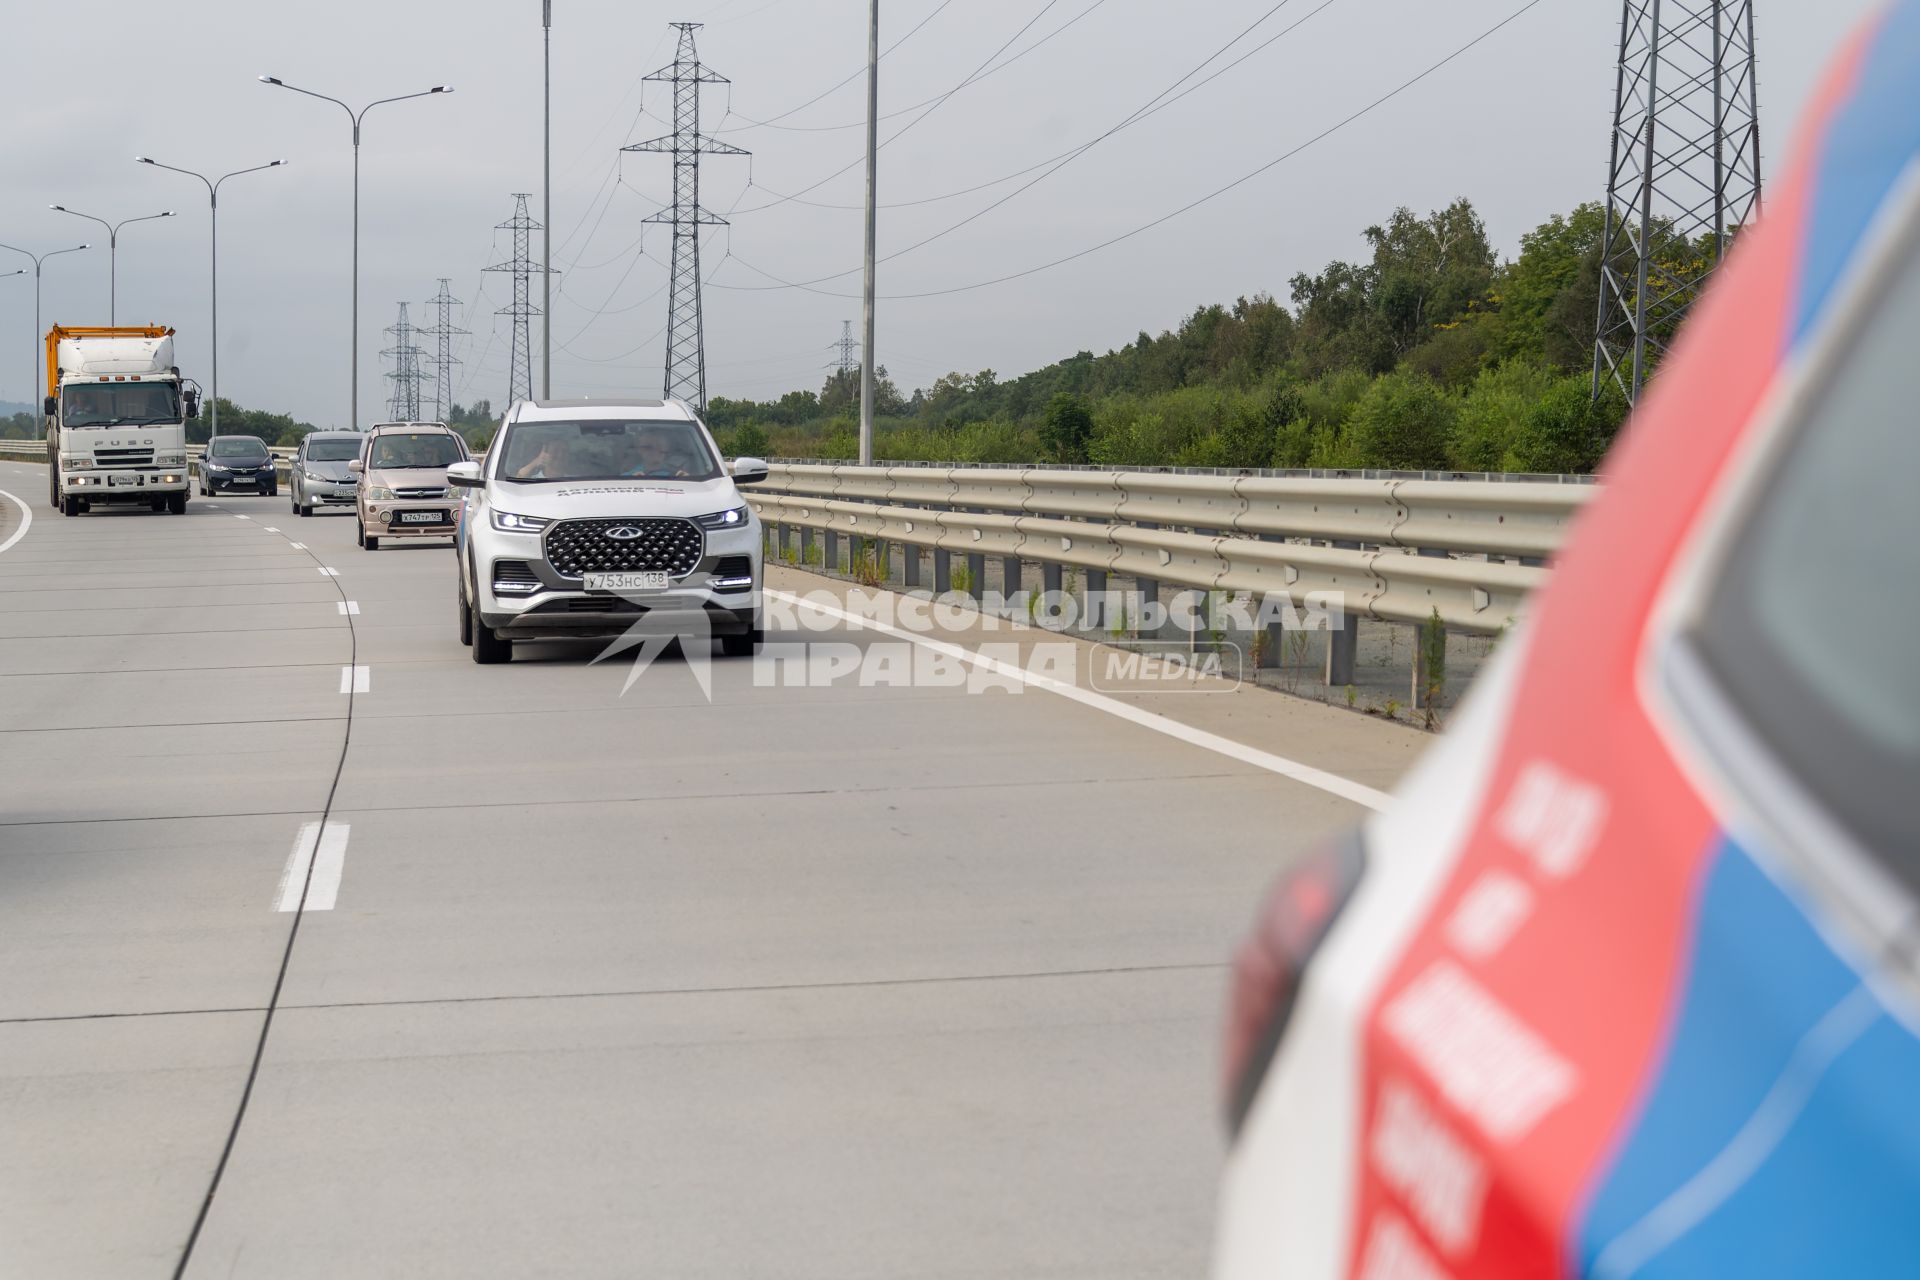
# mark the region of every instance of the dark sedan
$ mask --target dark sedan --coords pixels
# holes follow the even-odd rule
[[[263,495],[277,495],[277,480],[273,456],[264,441],[255,436],[223,435],[211,438],[199,464],[199,485],[201,494],[207,496],[224,492],[251,492]]]

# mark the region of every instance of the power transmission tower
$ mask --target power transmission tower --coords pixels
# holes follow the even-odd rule
[[[426,375],[420,370],[420,360],[425,352],[412,340],[417,332],[409,322],[408,303],[398,303],[397,324],[384,331],[394,338],[394,346],[380,353],[394,361],[394,370],[386,375],[393,385],[389,406],[389,421],[420,421],[421,384]]]
[[[672,225],[672,258],[664,385],[666,396],[681,398],[704,410],[706,399],[699,248],[700,227],[726,225],[725,219],[702,208],[699,202],[699,163],[702,154],[747,155],[742,149],[699,133],[700,85],[730,83],[698,62],[693,33],[703,24],[684,22],[671,24],[680,32],[675,62],[644,78],[674,85],[674,132],[669,136],[625,147],[625,151],[672,153],[674,168],[674,192],[671,206],[645,221]]]
[[[858,345],[852,333],[852,321],[843,321],[843,333],[840,339],[834,344],[838,354],[837,368],[840,375],[844,377],[849,376],[859,367],[855,354]]]
[[[451,373],[453,365],[461,363],[451,355],[452,338],[470,332],[452,323],[452,308],[461,302],[450,295],[450,278],[439,278],[439,292],[427,305],[437,308],[436,324],[420,332],[437,340],[437,354],[428,361],[435,367],[434,386],[435,420],[445,422],[452,405]]]
[[[530,318],[543,313],[530,301],[530,276],[545,269],[530,259],[530,241],[532,232],[542,229],[542,224],[532,219],[526,209],[530,193],[514,193],[516,210],[512,219],[497,225],[496,230],[512,230],[514,238],[513,256],[509,261],[488,267],[486,271],[511,273],[513,280],[513,301],[495,313],[511,317],[511,344],[508,404],[532,398],[530,335]]]
[[[1592,392],[1597,399],[1609,379],[1635,404],[1650,372],[1669,346],[1692,304],[1724,256],[1730,238],[1757,209],[1761,190],[1753,0],[1624,0],[1611,148]]]

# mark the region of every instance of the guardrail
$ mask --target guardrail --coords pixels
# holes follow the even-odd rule
[[[800,530],[804,562],[814,533],[824,534],[832,558],[837,537],[910,547],[908,584],[919,585],[921,550],[934,552],[934,590],[949,590],[953,554],[971,557],[971,581],[980,583],[986,556],[1002,556],[1015,583],[1023,561],[1040,563],[1047,588],[1057,587],[1061,567],[1084,569],[1103,590],[1107,574],[1125,576],[1157,591],[1159,583],[1252,595],[1335,593],[1349,616],[1420,626],[1437,613],[1448,630],[1497,634],[1519,617],[1527,596],[1547,580],[1546,563],[1596,489],[1588,484],[1369,478],[1327,479],[1249,474],[903,466],[870,467],[826,463],[772,465],[768,481],[748,493],[780,552],[787,551],[787,528]]]

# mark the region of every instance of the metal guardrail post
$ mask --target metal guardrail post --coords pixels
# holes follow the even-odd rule
[[[1021,591],[1023,584],[1022,562],[1019,556],[1002,556],[1001,560],[1002,594],[1009,601]]]
[[[914,543],[902,542],[901,549],[903,560],[902,566],[903,584],[908,589],[918,588],[921,584],[922,564],[922,549]]]
[[[823,551],[823,567],[830,572],[839,572],[841,568],[839,550],[840,538],[836,531],[829,529],[822,533]]]
[[[936,547],[933,551],[933,590],[936,596],[944,596],[952,590],[951,569],[951,554],[949,550]]]
[[[1132,620],[1132,629],[1137,636],[1148,639],[1156,638],[1163,633],[1164,624],[1148,627],[1145,623],[1146,615],[1154,609],[1158,602],[1162,584],[1156,579],[1137,577],[1134,583],[1139,602],[1140,615]],[[1157,523],[1138,521],[1136,526],[1144,530],[1158,528]]]
[[[1354,684],[1359,620],[1359,615],[1354,608],[1355,602],[1350,599],[1345,601],[1341,628],[1329,631],[1325,670],[1325,683],[1330,689]],[[1357,550],[1360,544],[1352,541],[1334,541],[1330,545],[1336,549]]]
[[[799,560],[802,567],[810,566],[812,562],[812,552],[814,544],[814,529],[804,525],[800,527],[799,540]]]

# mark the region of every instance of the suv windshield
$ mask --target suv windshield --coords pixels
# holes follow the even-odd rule
[[[1920,330],[1920,246],[1915,246],[1808,401],[1791,440],[1761,484],[1749,524],[1735,535],[1695,639],[1708,667],[1767,747],[1837,820],[1911,887],[1920,891],[1920,811],[1909,792],[1920,775],[1920,667],[1910,650],[1920,617],[1913,581],[1920,513],[1907,490],[1920,462],[1920,436],[1912,428],[1913,403],[1920,394],[1920,371],[1912,357],[1912,335]]]
[[[222,458],[260,458],[266,456],[268,451],[263,441],[254,437],[219,437],[211,440],[208,451],[211,456]]]
[[[352,438],[338,438],[308,441],[307,460],[314,462],[345,462],[358,457],[363,441]]]
[[[176,386],[170,382],[149,383],[82,383],[69,385],[64,392],[62,422],[69,427],[141,425],[181,422]]]
[[[498,474],[504,479],[520,482],[573,481],[642,478],[709,480],[720,475],[716,461],[696,424],[685,420],[604,420],[519,422],[507,427]]]
[[[442,468],[463,460],[465,455],[454,437],[444,432],[381,433],[373,442],[369,467],[374,470],[428,468]]]

